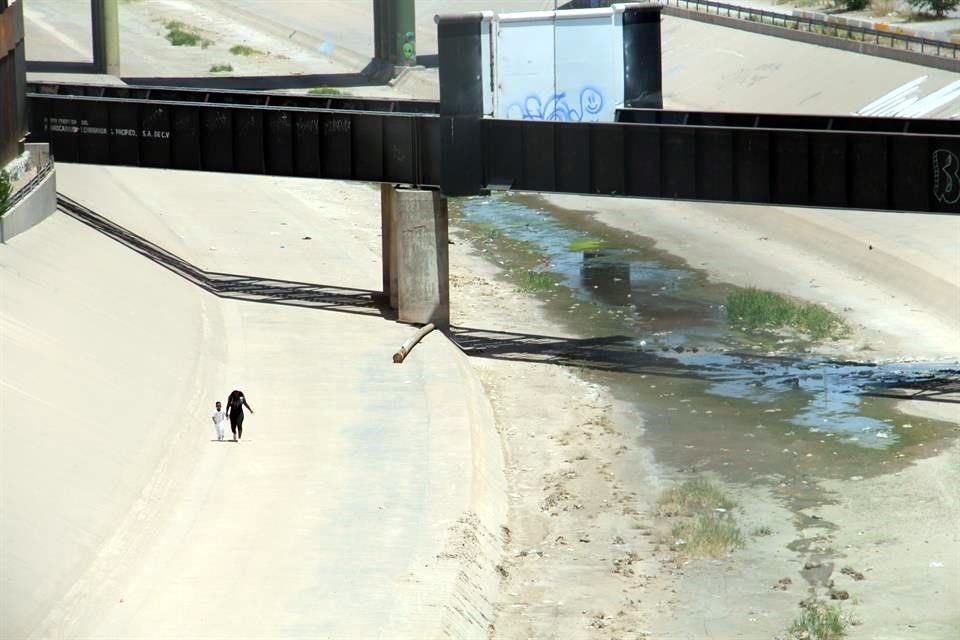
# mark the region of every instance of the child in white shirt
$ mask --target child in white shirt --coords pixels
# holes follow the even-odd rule
[[[222,441],[224,437],[224,429],[223,424],[226,418],[226,414],[221,407],[221,402],[217,401],[215,404],[216,411],[212,413],[212,419],[216,429],[218,441]]]

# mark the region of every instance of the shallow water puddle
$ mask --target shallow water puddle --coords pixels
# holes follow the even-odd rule
[[[808,343],[774,336],[747,336],[726,326],[723,303],[733,286],[709,283],[703,273],[655,248],[652,240],[601,225],[588,216],[552,209],[537,197],[505,195],[461,200],[455,207],[459,225],[516,281],[546,301],[551,314],[560,324],[584,336],[606,336],[585,347],[583,342],[557,347],[558,360],[583,366],[592,380],[609,386],[616,396],[634,403],[646,418],[643,437],[661,463],[685,470],[712,470],[732,480],[747,481],[794,476],[857,478],[893,471],[918,456],[932,455],[958,435],[952,425],[922,418],[908,418],[896,411],[894,399],[864,395],[892,384],[958,377],[960,362],[874,364],[836,361],[807,353]]]

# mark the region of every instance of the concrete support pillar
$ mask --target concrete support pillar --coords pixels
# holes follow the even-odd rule
[[[386,260],[395,264],[386,280],[392,288],[391,299],[395,290],[399,321],[416,324],[434,323],[439,329],[449,326],[449,266],[447,200],[437,191],[398,187],[392,189],[393,201],[389,209],[392,219]]]
[[[91,19],[93,39],[93,61],[96,72],[119,76],[120,72],[119,20],[117,0],[91,0]]]
[[[381,184],[381,210],[382,280],[383,294],[389,300],[389,304],[392,309],[397,309],[398,305],[397,290],[397,254],[394,237],[394,209],[396,201],[396,186],[389,184]]]

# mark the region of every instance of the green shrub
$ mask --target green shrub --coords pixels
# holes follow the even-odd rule
[[[200,46],[204,49],[215,43],[211,40],[204,38],[193,28],[180,21],[169,21],[164,25],[168,31],[166,38],[173,46]]]
[[[953,10],[960,4],[960,0],[905,0],[919,12],[933,12],[936,18],[944,18],[947,12]]]
[[[308,94],[311,95],[348,95],[347,93],[335,88],[329,87],[317,87],[309,89]]]
[[[263,52],[248,46],[244,45],[235,45],[229,49],[230,53],[234,55],[250,56],[255,54],[259,55],[263,53]]]
[[[843,0],[842,4],[846,10],[851,11],[858,11],[864,9],[868,4],[869,0]]]
[[[0,172],[0,215],[6,212],[12,195],[13,185],[9,174],[5,169]]]

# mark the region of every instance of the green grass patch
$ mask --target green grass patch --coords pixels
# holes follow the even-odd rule
[[[233,71],[232,65],[228,64],[215,64],[210,66],[209,72],[213,73],[224,72],[229,72]]]
[[[703,478],[687,481],[664,492],[658,500],[658,514],[663,515],[691,515],[703,511],[711,511],[719,508],[729,510],[736,506],[734,502],[722,494],[720,490]]]
[[[681,522],[674,526],[671,532],[675,541],[675,545],[688,555],[696,557],[717,558],[723,557],[729,553],[744,546],[744,536],[728,514],[712,513],[702,513],[692,519]]]
[[[328,96],[349,95],[348,93],[332,87],[316,87],[308,90],[308,95],[321,95]]]
[[[845,637],[849,621],[843,616],[842,611],[838,605],[829,605],[821,603],[814,603],[807,606],[789,628],[792,640],[839,640]]]
[[[472,222],[471,225],[477,234],[486,239],[497,239],[503,237],[503,231],[493,223],[481,222]]]
[[[763,328],[776,329],[791,328],[807,334],[814,339],[821,339],[829,337],[838,337],[846,331],[846,325],[840,317],[822,306],[810,303],[798,303],[778,293],[751,288],[737,291],[728,296],[726,304],[728,321],[748,330]]]
[[[586,251],[594,251],[600,249],[603,244],[602,240],[590,238],[583,239],[579,239],[572,241],[569,245],[568,249],[573,252]]]
[[[516,284],[522,289],[528,291],[551,291],[556,287],[560,280],[560,275],[550,272],[518,269],[513,272]]]
[[[263,52],[254,48],[250,47],[246,45],[241,45],[237,44],[230,48],[229,51],[231,54],[241,56],[262,55]]]
[[[168,32],[165,38],[174,46],[200,46],[204,49],[215,43],[204,37],[196,31],[196,29],[179,21],[169,21],[164,25]]]

